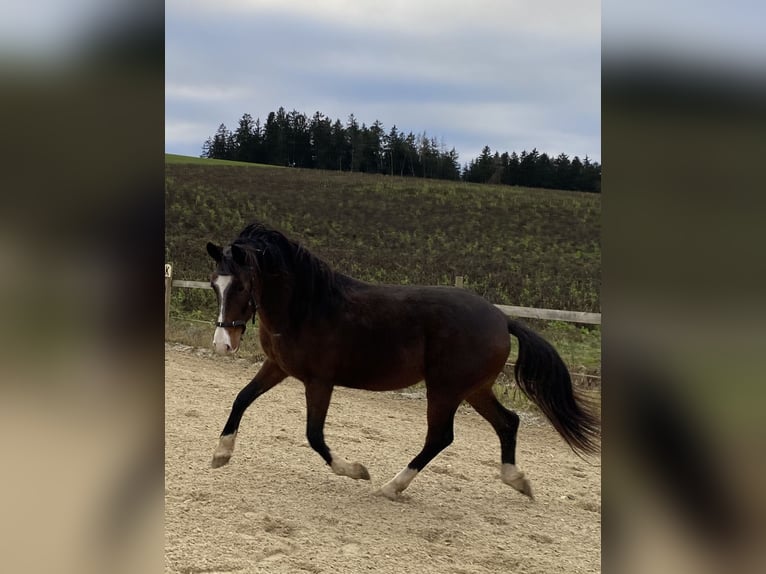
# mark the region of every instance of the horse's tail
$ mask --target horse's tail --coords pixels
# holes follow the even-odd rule
[[[519,387],[527,397],[539,407],[560,434],[575,452],[592,453],[599,451],[600,424],[598,419],[577,395],[573,387],[568,369],[554,347],[539,335],[520,323],[509,318],[507,330],[519,340],[518,356],[514,369],[514,375]]]

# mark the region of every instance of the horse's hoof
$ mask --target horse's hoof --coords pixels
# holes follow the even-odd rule
[[[524,473],[520,471],[513,465],[503,463],[501,471],[501,478],[504,483],[509,485],[516,490],[534,500],[533,494],[530,481],[526,479]]]
[[[230,461],[231,455],[222,455],[216,454],[213,458],[211,464],[211,468],[218,468],[225,465]]]
[[[219,440],[219,444],[215,450],[211,464],[211,468],[217,468],[223,466],[228,463],[234,451],[234,448],[236,433],[228,435],[222,435]]]
[[[511,486],[518,491],[527,496],[532,500],[534,500],[531,484],[528,479],[522,477],[511,483]]]
[[[358,479],[366,480],[370,480],[371,478],[369,473],[365,466],[359,463],[354,463],[354,474],[353,478]]]
[[[386,498],[392,501],[399,501],[400,499],[399,493],[392,489],[388,489],[383,486],[372,493],[376,496],[381,496]]]
[[[349,463],[339,458],[333,458],[330,464],[332,471],[337,475],[349,477],[356,480],[361,479],[366,480],[370,480],[370,475],[365,466],[357,462]]]

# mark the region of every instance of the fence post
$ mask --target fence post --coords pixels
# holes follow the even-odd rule
[[[165,305],[164,309],[165,317],[165,329],[167,330],[168,325],[169,321],[169,316],[171,296],[172,282],[172,265],[168,264],[165,264],[164,269],[165,293]]]
[[[456,276],[455,279],[455,287],[463,288],[464,284],[464,277],[462,276]]]

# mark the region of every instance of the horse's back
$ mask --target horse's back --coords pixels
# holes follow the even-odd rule
[[[357,326],[364,325],[376,333],[375,339],[381,353],[389,352],[394,357],[404,358],[405,363],[412,366],[416,361],[421,364],[421,378],[429,379],[440,378],[472,379],[494,377],[503,366],[510,350],[510,341],[505,314],[480,296],[465,290],[451,287],[383,286],[372,286],[356,295],[353,313],[357,314]]]

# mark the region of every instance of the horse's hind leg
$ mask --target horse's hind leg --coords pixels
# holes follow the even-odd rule
[[[454,436],[453,426],[455,414],[460,401],[439,399],[429,397],[427,407],[428,429],[424,447],[418,455],[401,471],[391,480],[380,488],[376,493],[384,496],[392,500],[396,500],[401,492],[406,489],[418,473],[434,458],[444,449],[452,443]]]
[[[531,485],[525,477],[523,472],[519,471],[515,464],[516,437],[520,419],[516,413],[505,408],[498,400],[492,390],[492,385],[488,384],[475,391],[466,398],[467,402],[492,425],[498,435],[501,445],[501,477],[502,481],[522,493],[533,499]]]
[[[211,465],[215,469],[228,463],[233,453],[236,436],[240,422],[245,411],[256,398],[269,390],[286,378],[286,374],[272,361],[266,360],[253,379],[238,394],[233,404],[231,412],[219,439],[219,443],[214,453]]]
[[[357,479],[369,480],[370,476],[366,468],[358,462],[350,463],[339,457],[333,455],[325,442],[323,431],[333,389],[332,385],[326,385],[319,383],[309,383],[305,385],[307,409],[307,438],[311,447],[320,455],[336,474]]]

